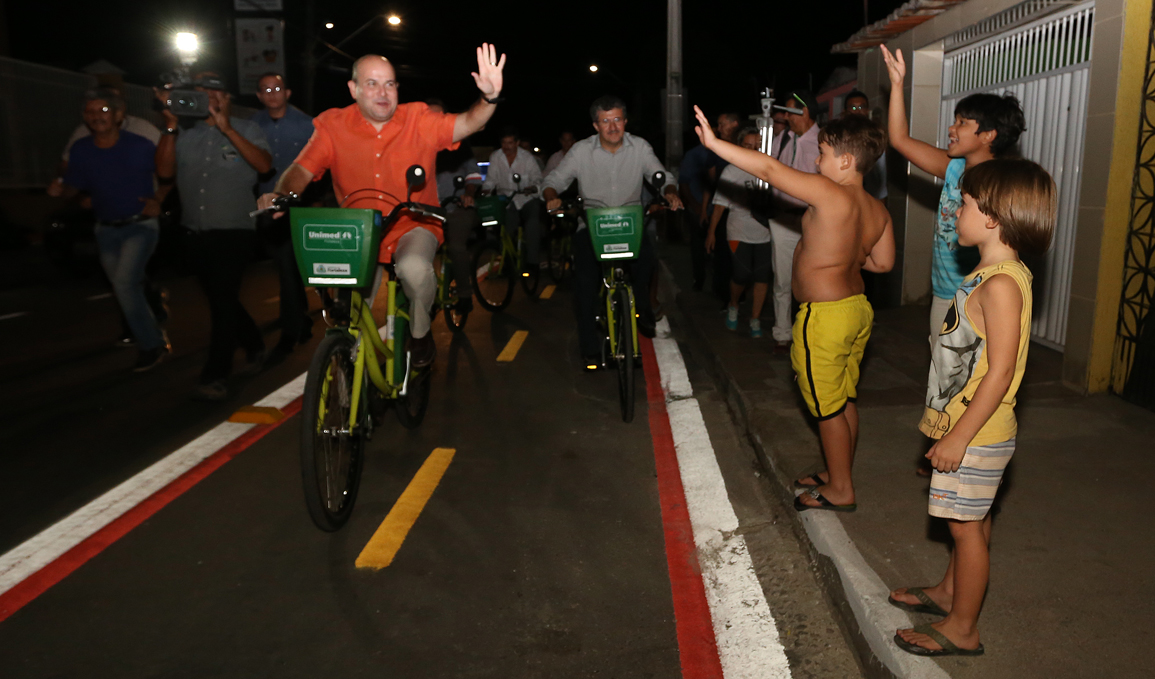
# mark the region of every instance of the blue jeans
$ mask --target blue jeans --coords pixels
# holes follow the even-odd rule
[[[144,287],[146,265],[157,247],[159,228],[156,218],[145,221],[116,227],[97,224],[94,231],[101,263],[112,285],[116,297],[139,348],[145,351],[159,348],[165,344],[165,340],[146,299]]]

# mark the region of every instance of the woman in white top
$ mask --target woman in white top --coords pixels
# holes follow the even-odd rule
[[[723,171],[717,184],[713,210],[705,242],[706,251],[711,252],[715,245],[715,233],[724,211],[729,210],[726,229],[733,263],[726,327],[736,331],[738,320],[738,302],[743,292],[752,284],[753,294],[750,328],[751,337],[758,338],[762,336],[760,316],[769,287],[772,258],[772,244],[768,225],[769,191],[758,188],[757,178],[733,165],[728,165]],[[746,128],[736,137],[742,147],[754,150],[760,150],[761,133],[755,128]]]

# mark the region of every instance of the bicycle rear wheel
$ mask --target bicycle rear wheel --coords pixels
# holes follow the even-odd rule
[[[408,429],[413,429],[419,426],[423,420],[429,403],[431,376],[431,366],[418,369],[411,369],[405,396],[398,396],[395,402],[396,414],[401,425]]]
[[[341,332],[326,335],[317,348],[308,372],[302,402],[302,427],[300,441],[300,460],[305,501],[310,516],[319,529],[331,532],[340,529],[350,517],[357,495],[362,467],[369,402],[362,398],[355,429],[349,431],[349,416],[352,398],[355,344],[351,335]]]
[[[613,314],[615,327],[616,349],[614,357],[617,367],[620,404],[623,421],[629,423],[634,418],[635,395],[634,340],[633,327],[631,321],[630,293],[628,287],[620,286],[615,293]]]
[[[479,303],[490,312],[503,311],[510,303],[513,295],[516,263],[512,258],[506,256],[500,241],[492,239],[484,242],[477,248],[470,272],[475,293]]]

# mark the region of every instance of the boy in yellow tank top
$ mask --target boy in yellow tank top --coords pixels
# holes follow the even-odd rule
[[[915,655],[982,655],[977,622],[989,578],[990,508],[1014,449],[1017,426],[1014,410],[1016,393],[1024,373],[1030,337],[1031,311],[1031,274],[1019,259],[1020,253],[1042,254],[1050,244],[1056,217],[1056,191],[1052,179],[1041,166],[1024,159],[994,159],[968,169],[961,182],[963,203],[956,223],[960,245],[977,246],[981,261],[957,290],[934,345],[925,409],[919,430],[936,441],[926,456],[933,466],[928,513],[947,520],[955,544],[942,582],[929,588],[908,587],[892,591],[889,601],[906,610],[945,616],[939,622],[896,631],[895,644]]]

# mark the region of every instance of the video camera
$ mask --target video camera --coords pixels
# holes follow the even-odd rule
[[[160,75],[162,87],[168,94],[167,102],[163,106],[178,117],[197,118],[206,118],[210,115],[209,108],[209,98],[207,93],[192,88],[199,87],[222,90],[227,89],[222,78],[212,75],[194,79],[187,68],[178,68]],[[162,105],[158,100],[158,107]]]

